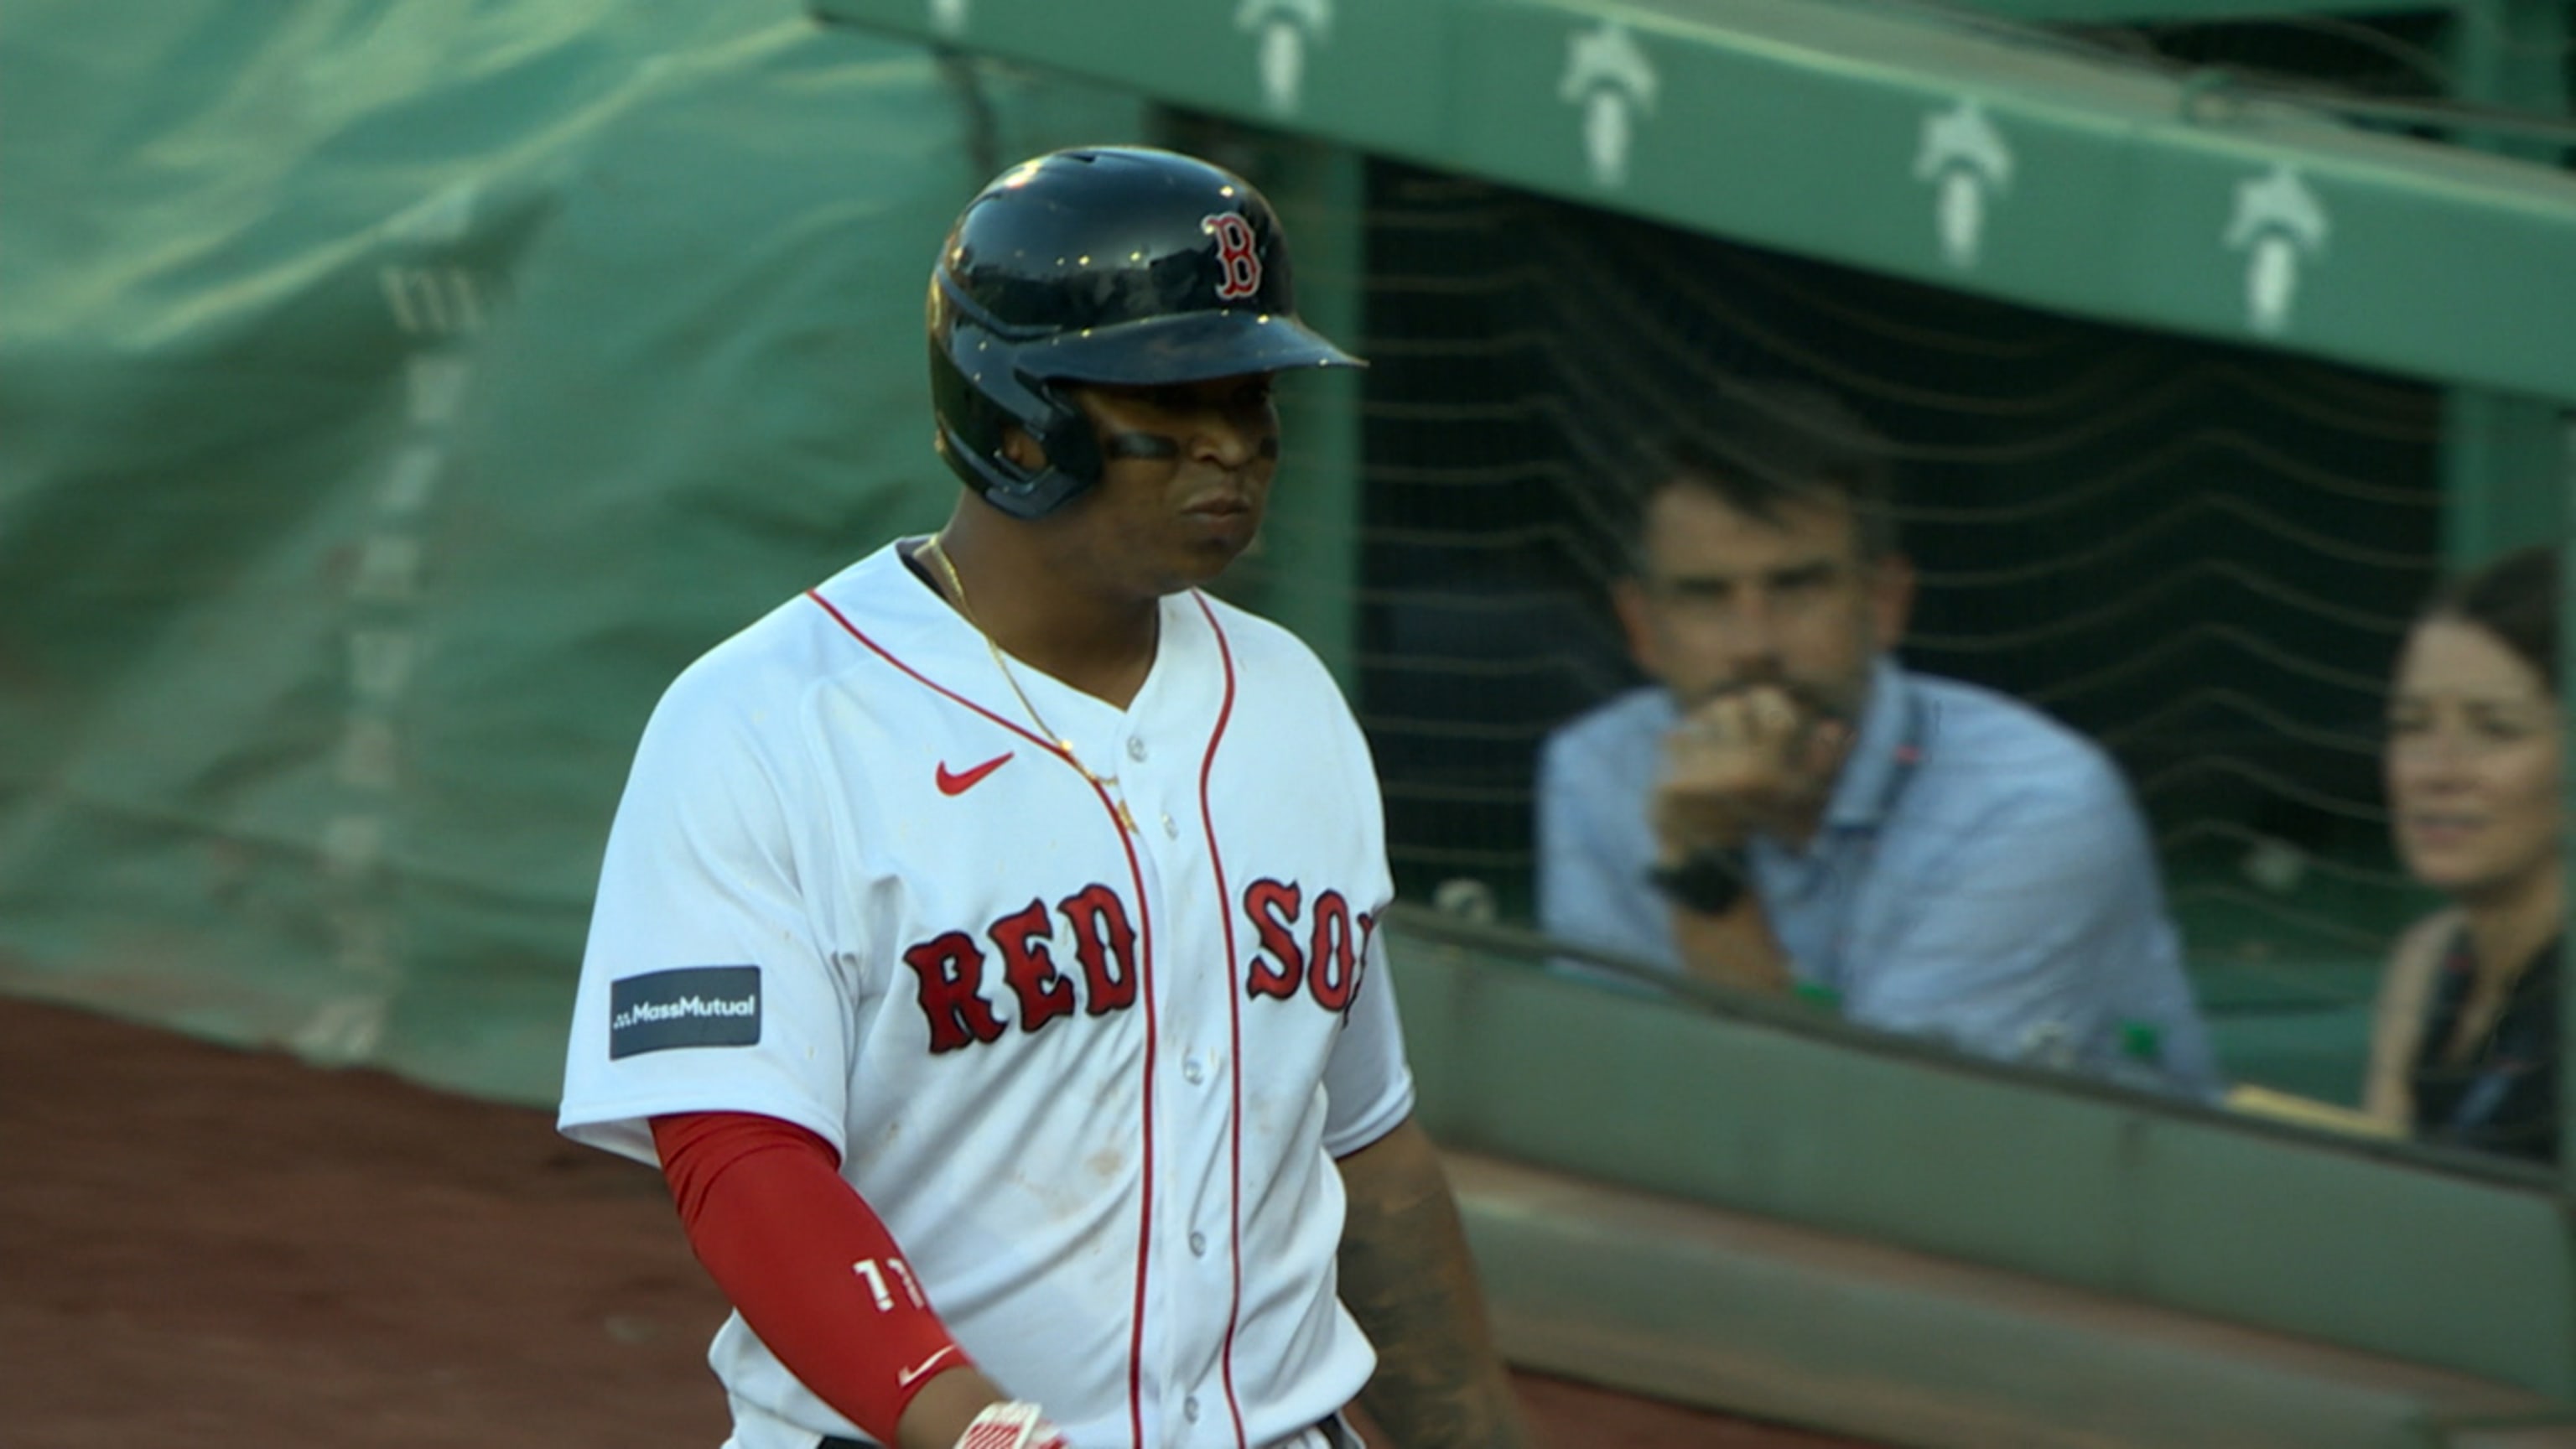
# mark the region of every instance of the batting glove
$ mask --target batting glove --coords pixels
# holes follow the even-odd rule
[[[956,1449],[1070,1449],[1069,1441],[1043,1414],[1037,1405],[1022,1401],[1007,1401],[991,1404],[976,1415],[957,1442]]]

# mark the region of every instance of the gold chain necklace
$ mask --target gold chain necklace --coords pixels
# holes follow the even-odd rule
[[[1040,734],[1052,741],[1054,749],[1100,793],[1114,804],[1120,825],[1130,832],[1137,828],[1123,796],[1112,788],[1118,783],[1116,774],[1103,775],[1092,770],[1080,757],[1069,737],[1053,729],[1023,690],[1005,656],[975,614],[958,573],[938,534],[933,534],[919,549],[934,556],[963,617],[985,642],[995,666]]]

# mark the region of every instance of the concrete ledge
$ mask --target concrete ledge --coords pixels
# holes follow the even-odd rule
[[[2069,1289],[2001,1272],[1455,1152],[1446,1156],[1506,1353],[1516,1364],[1656,1397],[1924,1449],[2568,1449],[2576,1444],[2576,1408],[2522,1389]]]

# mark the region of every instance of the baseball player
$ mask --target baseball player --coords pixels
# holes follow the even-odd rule
[[[1285,242],[1264,198],[1229,172],[1168,151],[1104,148],[1053,153],[1012,168],[967,204],[934,266],[928,320],[938,450],[966,487],[938,535],[893,542],[771,613],[696,661],[665,693],[643,737],[609,838],[571,1034],[560,1126],[573,1138],[662,1166],[694,1250],[737,1309],[710,1348],[741,1449],[1183,1446],[1325,1449],[1357,1443],[1338,1415],[1355,1397],[1406,1448],[1524,1442],[1436,1157],[1417,1126],[1378,924],[1391,892],[1372,762],[1332,679],[1290,634],[1197,591],[1253,540],[1277,462],[1273,373],[1357,362],[1295,317]]]

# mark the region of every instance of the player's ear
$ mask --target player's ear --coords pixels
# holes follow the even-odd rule
[[[1043,470],[1048,462],[1041,444],[1024,430],[1014,425],[1005,429],[1002,447],[1003,456],[1014,465],[1033,475]]]

